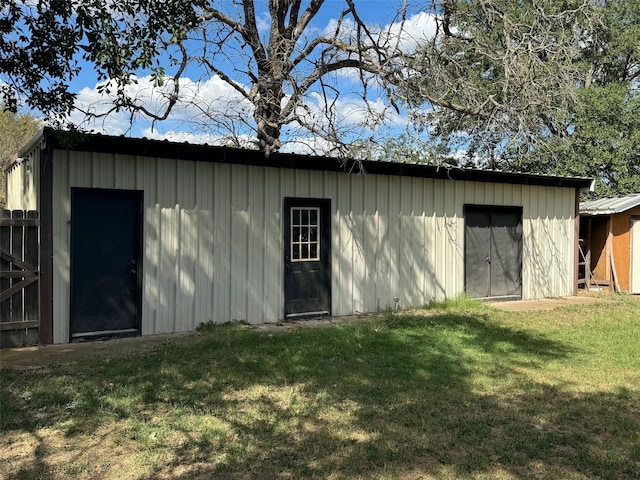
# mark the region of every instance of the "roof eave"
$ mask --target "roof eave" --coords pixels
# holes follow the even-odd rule
[[[453,166],[366,160],[360,160],[286,153],[275,153],[267,158],[260,151],[227,147],[173,142],[143,138],[120,137],[94,134],[81,134],[73,132],[69,138],[75,142],[73,149],[80,151],[92,151],[106,153],[115,153],[166,158],[174,158],[212,162],[300,169],[343,172],[355,172],[443,179],[558,187],[582,189],[589,188],[592,182],[592,178],[551,176],[526,173],[506,172],[494,170],[466,169]],[[59,131],[45,127],[44,132],[52,147],[65,150],[69,148],[67,141],[60,142]],[[32,148],[38,139],[33,139],[22,151]]]

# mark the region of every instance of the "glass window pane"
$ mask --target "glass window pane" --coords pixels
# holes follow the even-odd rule
[[[307,261],[311,260],[315,261],[319,260],[320,254],[320,229],[319,224],[320,209],[309,207],[291,207],[291,223],[290,227],[291,231],[290,250],[292,261]]]

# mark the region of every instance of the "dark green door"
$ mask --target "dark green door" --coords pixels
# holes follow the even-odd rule
[[[71,192],[71,301],[70,332],[71,338],[135,335],[140,334],[141,244],[142,192],[137,191],[73,188]]]
[[[286,198],[284,202],[285,286],[285,317],[289,319],[331,315],[330,241],[330,201],[325,199],[310,199]]]

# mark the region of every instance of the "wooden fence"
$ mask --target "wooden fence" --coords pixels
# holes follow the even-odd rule
[[[18,211],[0,210],[0,348],[24,346],[37,344],[39,340],[40,313],[39,304],[39,226],[38,211]]]

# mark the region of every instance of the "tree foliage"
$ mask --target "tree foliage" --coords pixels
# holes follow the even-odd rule
[[[328,0],[226,0],[31,0],[3,5],[0,21],[0,92],[6,104],[15,108],[21,98],[29,107],[62,116],[75,107],[70,85],[83,66],[92,65],[113,105],[106,111],[84,110],[87,115],[100,116],[122,110],[160,122],[177,110],[196,113],[204,119],[198,128],[226,130],[232,144],[244,144],[238,132],[252,131],[256,147],[268,154],[279,149],[283,136],[296,129],[332,148],[344,146],[346,130],[341,122],[340,100],[345,93],[341,78],[351,77],[366,109],[371,89],[386,92],[388,101],[382,109],[369,108],[364,127],[376,127],[390,108],[409,115],[414,130],[422,131],[422,139],[396,138],[383,143],[361,137],[347,153],[391,159],[405,157],[425,161],[599,177],[599,193],[638,190],[640,117],[637,113],[640,69],[640,0],[427,0],[417,10],[407,2],[401,2],[394,22],[385,26],[368,25],[360,17],[358,0],[341,0],[333,24],[321,31],[313,23]],[[412,13],[427,12],[434,24],[433,33],[413,39],[418,48],[409,51],[403,43]],[[211,78],[219,79],[233,94],[225,106],[204,103],[194,90]],[[152,103],[131,93],[130,86],[144,75],[150,76],[156,97]]]
[[[432,0],[430,10],[438,12],[435,35],[420,47],[417,55],[410,57],[401,77],[395,77],[399,96],[413,111],[416,122],[427,130],[434,149],[443,152],[466,152],[466,164],[533,172],[596,177],[596,196],[640,191],[640,0],[609,0],[604,2],[585,0],[461,0]]]
[[[359,17],[353,0],[345,0],[333,29],[319,32],[310,26],[326,0],[269,0],[266,4],[269,26],[262,27],[263,15],[256,7],[266,3],[249,0],[221,2],[202,0],[109,0],[37,0],[37,2],[15,4],[7,8],[7,18],[0,26],[3,35],[0,72],[10,80],[4,87],[5,100],[15,107],[17,96],[23,97],[29,106],[49,112],[66,113],[73,107],[74,96],[69,93],[69,81],[79,74],[79,59],[94,65],[101,79],[110,80],[102,85],[103,91],[112,95],[113,107],[102,115],[123,109],[156,120],[166,119],[179,102],[188,97],[197,98],[192,92],[184,92],[184,80],[187,70],[202,80],[217,77],[227,83],[251,108],[250,116],[242,109],[224,111],[230,130],[236,130],[234,122],[248,123],[254,131],[258,148],[268,153],[278,149],[283,126],[295,125],[336,145],[340,141],[336,126],[336,104],[340,93],[333,76],[339,71],[378,72],[381,51],[374,37]],[[128,93],[127,85],[136,80],[134,73],[150,72],[162,97],[153,108]],[[214,122],[220,112],[209,112],[207,106],[192,100],[193,105]],[[312,89],[319,97],[320,111],[312,111],[308,97]]]
[[[21,99],[28,107],[48,113],[63,114],[72,110],[75,96],[70,92],[70,83],[80,72],[82,60],[90,63],[97,72],[99,79],[116,79],[121,86],[131,81],[131,73],[144,68],[160,77],[164,71],[157,55],[177,39],[187,27],[196,21],[198,1],[168,0],[160,2],[153,0],[35,0],[3,3],[0,25],[0,74],[6,81],[0,85],[1,100],[6,107],[15,111]]]
[[[568,112],[567,118],[553,124],[549,132],[539,132],[541,146],[525,155],[512,155],[507,164],[509,167],[533,171],[592,177],[596,179],[596,195],[600,196],[640,192],[640,39],[640,0],[615,0],[603,3],[598,11],[600,20],[589,36],[585,36],[581,42],[582,49],[575,63],[580,68],[581,76],[575,87],[577,101]]]
[[[472,162],[498,167],[503,151],[514,146],[530,148],[532,139],[551,122],[564,121],[576,99],[575,85],[581,75],[575,60],[582,48],[580,44],[583,32],[590,31],[594,16],[594,5],[585,0],[524,0],[432,0],[429,9],[437,13],[435,34],[420,46],[416,55],[407,58],[407,68],[394,78],[400,98],[412,108],[415,121],[429,129],[431,139],[453,151],[465,150]]]

